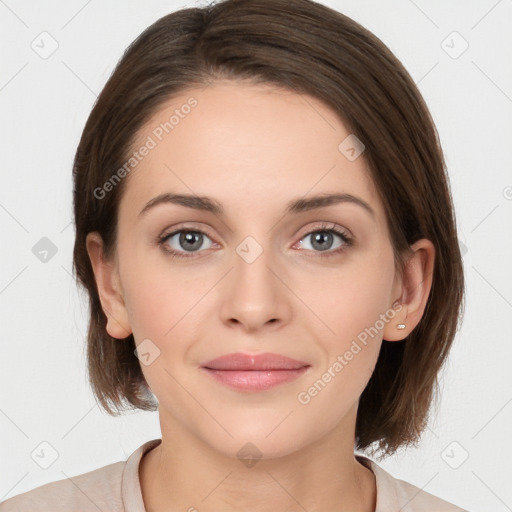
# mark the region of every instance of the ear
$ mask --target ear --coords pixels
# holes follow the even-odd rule
[[[119,279],[118,269],[114,262],[110,262],[105,259],[103,248],[103,242],[101,236],[96,232],[90,232],[86,238],[86,247],[92,266],[103,311],[107,317],[107,324],[106,329],[109,335],[115,338],[121,339],[125,338],[131,334],[131,329]]]
[[[400,341],[407,337],[419,323],[425,310],[432,284],[435,255],[435,248],[431,241],[426,239],[421,239],[410,246],[412,253],[406,264],[402,278],[393,291],[399,298],[394,302],[398,302],[402,305],[394,308],[397,312],[392,320],[386,324],[383,334],[383,339],[390,341]],[[406,326],[402,329],[398,328],[399,323]]]

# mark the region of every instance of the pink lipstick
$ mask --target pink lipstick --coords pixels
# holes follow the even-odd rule
[[[202,369],[209,373],[215,380],[227,386],[240,391],[263,391],[274,387],[280,384],[294,380],[304,374],[310,366],[308,363],[277,354],[267,353],[254,355],[241,353],[233,353],[216,358],[201,365]]]

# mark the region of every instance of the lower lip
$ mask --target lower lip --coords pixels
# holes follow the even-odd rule
[[[207,368],[203,368],[215,379],[221,383],[234,389],[245,391],[263,391],[272,388],[281,384],[295,380],[305,373],[309,367],[301,367],[303,368],[292,370],[265,370],[259,371],[253,370],[249,371],[229,370],[215,370]]]

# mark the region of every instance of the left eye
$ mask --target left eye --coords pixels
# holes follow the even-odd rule
[[[344,246],[351,245],[351,239],[345,234],[333,228],[328,229],[319,229],[306,234],[299,243],[300,247],[317,252],[324,252],[328,251],[337,253],[339,248]],[[342,240],[336,247],[333,247],[335,236]],[[308,244],[312,247],[307,247],[307,243],[302,241],[310,237],[312,241]]]

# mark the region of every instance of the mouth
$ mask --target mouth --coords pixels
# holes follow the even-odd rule
[[[303,375],[311,367],[308,363],[277,354],[268,353],[255,355],[240,353],[233,353],[216,358],[201,365],[201,369],[206,372],[216,381],[231,388],[241,391],[250,391],[254,392],[263,391],[296,379]]]

